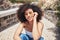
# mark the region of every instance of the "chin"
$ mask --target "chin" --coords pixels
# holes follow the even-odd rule
[[[27,21],[31,21],[33,20],[29,20]]]

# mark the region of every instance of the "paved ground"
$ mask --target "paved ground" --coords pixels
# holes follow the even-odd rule
[[[44,20],[42,20],[44,24],[44,27],[42,35],[45,39],[46,40],[55,40],[56,38],[55,37],[56,35],[54,31],[56,27],[55,26],[53,23],[44,18],[42,19]],[[13,40],[13,36],[15,31],[19,24],[18,22],[16,25],[14,25],[7,29],[1,32],[0,33],[0,40]]]

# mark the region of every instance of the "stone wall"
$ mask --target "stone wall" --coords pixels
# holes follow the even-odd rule
[[[44,13],[45,17],[45,18],[49,19],[48,20],[56,25],[57,21],[58,21],[58,17],[56,16],[56,12],[58,11],[49,10],[45,10],[45,15]]]
[[[8,15],[1,18],[0,19],[0,32],[9,27],[17,23],[18,23],[18,19],[16,13],[14,14]]]

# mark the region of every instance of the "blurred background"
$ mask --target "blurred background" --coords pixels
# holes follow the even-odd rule
[[[43,24],[44,22],[44,27],[42,35],[43,36],[45,40],[60,40],[60,0],[0,0],[0,40],[13,40],[13,36],[19,24],[19,21],[17,17],[17,13],[16,15],[18,9],[19,9],[20,6],[26,3],[30,3],[34,5],[38,5],[36,6],[41,7],[42,10],[44,15],[42,19]]]

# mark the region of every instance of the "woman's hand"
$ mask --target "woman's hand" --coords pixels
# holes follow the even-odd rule
[[[37,12],[34,12],[34,18],[37,18],[38,14]]]

